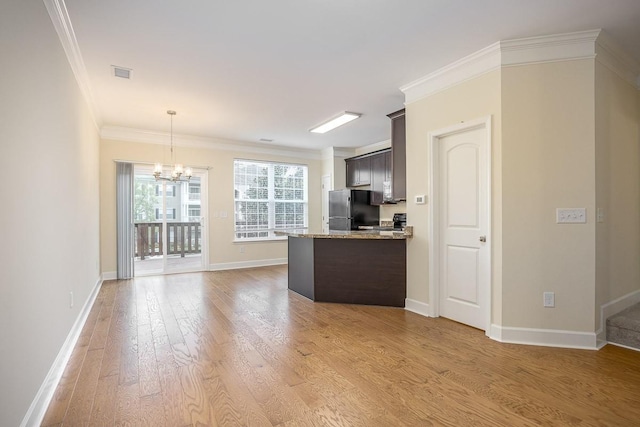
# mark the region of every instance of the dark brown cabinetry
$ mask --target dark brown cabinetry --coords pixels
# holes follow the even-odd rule
[[[392,196],[394,200],[406,200],[406,131],[405,110],[403,109],[388,115],[391,120],[391,138],[392,184]]]
[[[288,236],[288,289],[317,302],[325,302],[404,307],[406,296],[406,240],[395,239],[381,240],[376,239],[314,238]]]
[[[391,120],[391,148],[346,159],[346,184],[347,188],[371,185],[372,195],[371,204],[376,205],[406,200],[406,144],[405,111],[404,109],[388,115]]]
[[[371,203],[373,205],[381,205],[386,201],[390,200],[392,196],[390,187],[392,178],[391,161],[391,150],[385,150],[380,152],[376,153],[371,156],[371,188],[372,192]],[[385,195],[385,184],[387,190]]]
[[[352,187],[370,185],[371,181],[371,160],[369,156],[364,157],[358,157],[346,159],[346,187]]]

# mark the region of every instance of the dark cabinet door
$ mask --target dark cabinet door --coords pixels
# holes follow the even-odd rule
[[[357,159],[346,159],[346,187],[353,187],[358,186],[358,166]]]
[[[390,150],[383,153],[385,160],[385,181],[387,181],[391,183],[393,177],[392,176],[392,159],[391,150]]]
[[[371,161],[370,157],[363,157],[361,158],[357,158],[345,159],[346,165],[346,187],[353,187],[369,185],[371,181]]]
[[[392,145],[392,176],[393,198],[396,200],[406,200],[406,138],[405,111],[401,110],[388,116],[392,119],[392,133],[391,137]]]
[[[359,159],[358,160],[358,185],[369,185],[371,182],[371,157],[364,157]]]
[[[391,156],[390,151],[386,151],[375,154],[370,157],[371,161],[371,204],[376,205],[381,205],[385,200],[384,189],[385,191],[385,181],[390,183],[390,166],[391,168],[390,160]]]

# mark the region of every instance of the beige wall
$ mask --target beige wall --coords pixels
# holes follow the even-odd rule
[[[492,180],[493,199],[492,204],[492,239],[493,281],[492,285],[493,303],[493,321],[500,323],[501,291],[500,272],[501,261],[500,196],[501,170],[500,163],[501,137],[500,71],[495,71],[409,104],[406,106],[407,126],[407,198],[409,202],[405,204],[409,224],[414,225],[414,238],[407,240],[407,298],[423,303],[428,303],[429,270],[428,261],[428,204],[418,205],[411,202],[415,195],[424,194],[429,195],[428,163],[430,158],[427,149],[429,133],[465,121],[488,116],[492,116],[492,161],[493,165]]]
[[[334,147],[329,147],[321,151],[322,163],[321,161],[322,167],[322,171],[321,176],[329,176],[331,180],[331,185],[329,190],[333,190],[333,177],[335,176],[334,167]]]
[[[99,279],[98,133],[77,84],[52,23],[42,2],[11,0],[3,3],[0,19],[0,57],[4,65],[0,82],[2,124],[0,128],[0,140],[3,150],[0,163],[5,179],[2,188],[2,199],[6,202],[0,214],[3,243],[0,247],[0,358],[0,426],[16,426],[20,424],[45,379],[82,308]],[[74,294],[74,306],[70,309],[70,291]]]
[[[407,212],[414,229],[414,238],[408,241],[408,299],[428,304],[428,205],[416,205],[410,202],[416,194],[428,194],[428,133],[470,119],[492,115],[492,323],[504,327],[595,332],[600,326],[600,307],[606,303],[640,289],[640,111],[640,91],[594,59],[506,67],[460,84],[407,105]],[[587,208],[587,224],[556,224],[556,208]],[[556,308],[543,308],[542,295],[546,290],[556,293]],[[596,205],[604,210],[605,222],[596,224]]]
[[[386,204],[380,206],[380,221],[384,220],[388,221],[392,220],[395,213],[406,213],[407,209],[407,203],[403,201],[396,204]],[[412,221],[408,220],[408,225],[412,225]]]
[[[334,155],[333,178],[333,189],[337,190],[346,188],[346,166],[345,159],[346,157],[338,155]]]
[[[596,206],[604,211],[604,221],[596,224],[596,280],[595,325],[596,331],[600,326],[600,307],[606,303],[640,289],[640,102],[637,89],[599,62],[596,62],[595,70],[596,128]]]
[[[599,311],[601,304],[640,289],[640,158],[639,103],[638,90],[592,59],[502,68],[407,105],[407,197],[410,201],[417,194],[429,194],[427,138],[430,132],[470,119],[492,115],[492,323],[505,327],[594,332],[599,326]],[[414,238],[408,241],[408,299],[428,304],[428,205],[416,205],[410,202],[405,207],[414,227]],[[587,211],[587,224],[556,224],[556,208],[584,207]],[[546,290],[556,293],[556,308],[544,308],[541,296]],[[596,228],[596,201],[605,211],[605,222]]]
[[[595,207],[594,60],[579,60],[504,68],[502,72],[502,99],[503,265],[503,326],[593,332],[595,291]],[[587,224],[555,224],[556,208],[587,208]],[[543,291],[555,292],[555,308],[543,308]]]
[[[323,169],[322,161],[274,154],[261,154],[244,151],[235,151],[177,146],[175,149],[182,163],[195,166],[209,167],[208,193],[209,203],[208,221],[209,227],[209,265],[214,268],[229,267],[255,261],[283,259],[287,257],[287,241],[251,242],[233,243],[234,194],[233,189],[233,159],[238,158],[256,160],[278,161],[309,165],[309,228],[319,230],[321,226],[321,177]],[[100,146],[101,228],[102,272],[116,272],[116,231],[115,208],[115,160],[146,162],[152,162],[166,158],[166,147],[161,145],[107,140],[102,139]],[[226,212],[228,217],[215,216],[214,212]],[[229,144],[234,141],[217,141]],[[319,158],[319,153],[309,153]],[[241,245],[244,249],[244,253],[240,253]]]

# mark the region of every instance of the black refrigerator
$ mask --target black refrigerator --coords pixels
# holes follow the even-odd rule
[[[379,207],[370,204],[371,198],[371,191],[365,190],[360,190],[345,189],[339,190],[329,191],[329,230],[357,230],[359,226],[375,226],[379,225]]]

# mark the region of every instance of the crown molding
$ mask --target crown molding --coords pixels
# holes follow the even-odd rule
[[[636,88],[640,90],[640,62],[636,61],[633,57],[626,53],[608,33],[602,31],[596,41],[596,60],[611,70],[624,80]]]
[[[336,158],[348,158],[354,156],[357,151],[353,148],[343,148],[330,146],[321,150],[321,156],[323,160],[332,160]]]
[[[355,150],[357,155],[365,154],[391,147],[391,138],[386,140],[380,141],[375,143],[359,147]]]
[[[64,0],[43,0],[51,20],[56,31],[82,94],[90,110],[95,125],[99,130],[102,123],[100,112],[95,101],[91,87],[88,75],[77,41]]]
[[[620,48],[603,30],[594,30],[500,41],[450,64],[400,88],[405,95],[405,104],[409,104],[494,70],[508,67],[544,63],[585,59],[596,59],[610,68],[636,87],[640,89],[640,65]]]
[[[411,103],[464,82],[500,68],[500,42],[493,44],[437,70],[415,81],[399,88],[405,95],[405,104]]]
[[[238,141],[200,137],[174,133],[174,145],[178,146],[211,150],[235,151],[235,152],[264,154],[313,160],[322,160],[322,155],[320,150],[307,150],[291,148],[291,147],[261,145]],[[101,139],[110,140],[163,145],[169,145],[171,140],[169,133],[122,127],[106,126],[101,129],[100,134]]]
[[[503,67],[562,61],[585,59],[591,59],[595,57],[595,44],[596,40],[601,33],[600,29],[593,30],[516,39],[503,41],[500,42],[502,56],[501,63]]]
[[[334,158],[348,158],[354,156],[356,152],[354,148],[338,148],[334,147]]]

